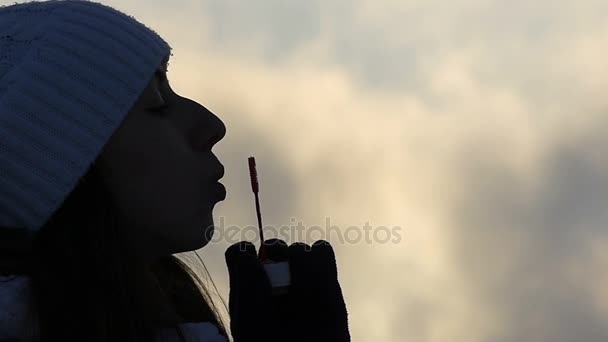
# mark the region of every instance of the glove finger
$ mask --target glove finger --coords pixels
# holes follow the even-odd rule
[[[338,279],[336,257],[333,248],[329,242],[325,240],[321,240],[314,242],[311,248],[311,257],[313,266],[318,270],[317,274],[318,278],[315,278],[311,287],[315,294],[314,298],[324,307],[318,318],[319,326],[332,332],[332,341],[349,341],[350,337],[348,329],[348,314],[340,285]]]
[[[238,257],[242,255],[251,255],[256,256],[257,254],[256,248],[254,244],[248,241],[240,241],[233,244],[226,249],[225,256],[228,263]]]
[[[304,305],[300,303],[307,303],[312,295],[311,285],[315,276],[315,269],[311,263],[310,254],[311,248],[308,244],[301,242],[296,242],[288,247],[288,259],[291,279],[290,292],[290,297],[292,297],[295,305]]]
[[[348,326],[346,307],[337,278],[335,256],[333,249],[328,241],[322,240],[310,246],[304,243],[295,243],[289,246],[288,253],[292,281],[289,296],[292,307],[291,316],[293,322],[297,322],[291,329],[299,331],[298,335],[305,340],[315,340],[313,331],[318,333],[322,331],[327,341],[349,341]],[[306,322],[309,327],[309,331],[302,331],[300,322]],[[309,332],[313,335],[308,336]]]
[[[303,324],[309,326],[303,322],[309,322],[311,317],[314,317],[314,311],[320,308],[310,306],[312,294],[308,285],[311,277],[310,252],[311,247],[307,244],[302,242],[296,242],[287,247],[287,254],[290,272],[290,286],[287,295],[285,299],[289,306],[289,310],[283,314],[288,317],[286,330],[297,331],[298,336],[297,341],[308,338],[311,341],[316,339],[306,335],[310,332],[317,330],[311,326],[303,329]]]
[[[311,251],[311,261],[313,265],[318,271],[318,276],[324,278],[325,282],[337,282],[337,266],[335,254],[333,248],[329,242],[325,240],[319,240],[312,244]],[[323,279],[319,278],[320,281],[323,281]]]
[[[264,241],[264,248],[266,248],[268,260],[269,259],[276,262],[285,261],[288,259],[288,246],[286,242],[280,239],[273,238],[268,240]]]
[[[251,242],[245,241],[240,241],[230,246],[225,253],[225,258],[229,273],[229,281],[230,285],[229,298],[229,311],[231,319],[230,325],[235,341],[241,340],[245,341],[248,339],[255,342],[259,328],[263,323],[263,317],[269,317],[270,313],[266,304],[271,294],[270,284],[267,278],[264,270],[257,257],[256,248]]]
[[[263,296],[270,293],[270,284],[264,270],[257,257],[255,246],[251,242],[245,241],[241,241],[232,245],[226,250],[225,255],[226,262],[228,269],[231,293],[236,292],[241,293],[241,296],[250,296],[259,298],[259,300],[263,300]]]
[[[243,271],[239,268],[243,268],[243,265],[248,265],[252,264],[255,259],[257,254],[255,246],[251,242],[245,241],[241,241],[236,243],[235,243],[228,248],[225,253],[225,259],[228,269],[229,273],[233,273],[236,271]]]
[[[296,242],[289,246],[287,251],[288,253],[288,258],[292,279],[292,284],[296,285],[300,283],[305,284],[314,273],[314,269],[310,257],[311,248],[308,244],[301,242]]]
[[[285,341],[289,335],[293,333],[291,321],[293,322],[293,306],[287,291],[287,295],[283,294],[273,294],[268,304],[276,318],[271,320],[267,318],[265,325],[270,331],[269,334],[277,338],[277,341]],[[274,264],[280,262],[288,262],[288,246],[286,242],[276,238],[263,241],[263,246],[267,260]],[[278,270],[271,267],[265,268],[272,265],[268,265],[262,264],[270,280],[276,277]],[[278,278],[284,278],[282,276]]]

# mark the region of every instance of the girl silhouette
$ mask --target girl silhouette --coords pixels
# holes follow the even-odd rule
[[[171,48],[158,34],[134,18],[105,5],[89,1],[57,0],[16,4],[0,7],[0,341],[228,341],[231,337],[236,341],[349,341],[346,309],[338,281],[333,248],[324,240],[310,246],[300,243],[289,245],[280,240],[265,241],[271,258],[290,261],[292,283],[287,294],[275,295],[252,243],[243,241],[228,247],[225,257],[230,277],[229,324],[222,321],[206,287],[175,254],[202,248],[209,242],[214,230],[212,213],[214,205],[225,198],[225,189],[217,182],[224,174],[223,166],[210,149],[227,133],[224,123],[204,106],[172,91],[167,74]]]

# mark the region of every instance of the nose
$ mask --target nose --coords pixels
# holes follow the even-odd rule
[[[210,151],[214,145],[222,139],[223,139],[226,134],[226,126],[220,118],[203,106],[199,104],[201,112],[199,118],[200,118],[192,128],[192,143],[195,149],[202,152]]]

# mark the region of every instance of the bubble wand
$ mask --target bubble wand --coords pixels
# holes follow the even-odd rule
[[[265,244],[264,243],[264,235],[262,227],[261,213],[258,194],[259,190],[258,177],[254,157],[249,157],[248,159],[252,190],[255,196],[256,210],[259,228],[259,232],[261,241],[259,250],[258,259],[262,264],[272,287],[272,295],[283,295],[287,293],[291,280],[289,264],[287,260],[273,260],[268,258],[268,252]]]
[[[259,228],[260,240],[260,245],[258,257],[260,261],[266,261],[267,257],[266,250],[264,246],[264,236],[262,226],[261,212],[259,202],[259,195],[258,197],[259,189],[258,178],[256,169],[255,158],[250,156],[248,159],[249,168],[252,190],[255,196],[255,201],[257,217],[258,224]]]

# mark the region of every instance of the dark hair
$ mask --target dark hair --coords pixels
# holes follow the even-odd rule
[[[172,328],[185,341],[184,337],[177,323],[209,321],[217,325],[221,334],[228,337],[226,327],[208,290],[192,269],[175,255],[168,255],[151,267],[143,264],[134,256],[125,236],[123,216],[115,205],[94,163],[89,170],[59,208],[41,229],[34,235],[31,259],[25,273],[31,277],[32,300],[32,335],[36,341],[100,341],[154,341],[160,328]],[[148,304],[156,300],[169,302],[182,320],[169,322],[161,326],[149,316]],[[154,289],[165,298],[151,298],[150,292],[141,289]]]

